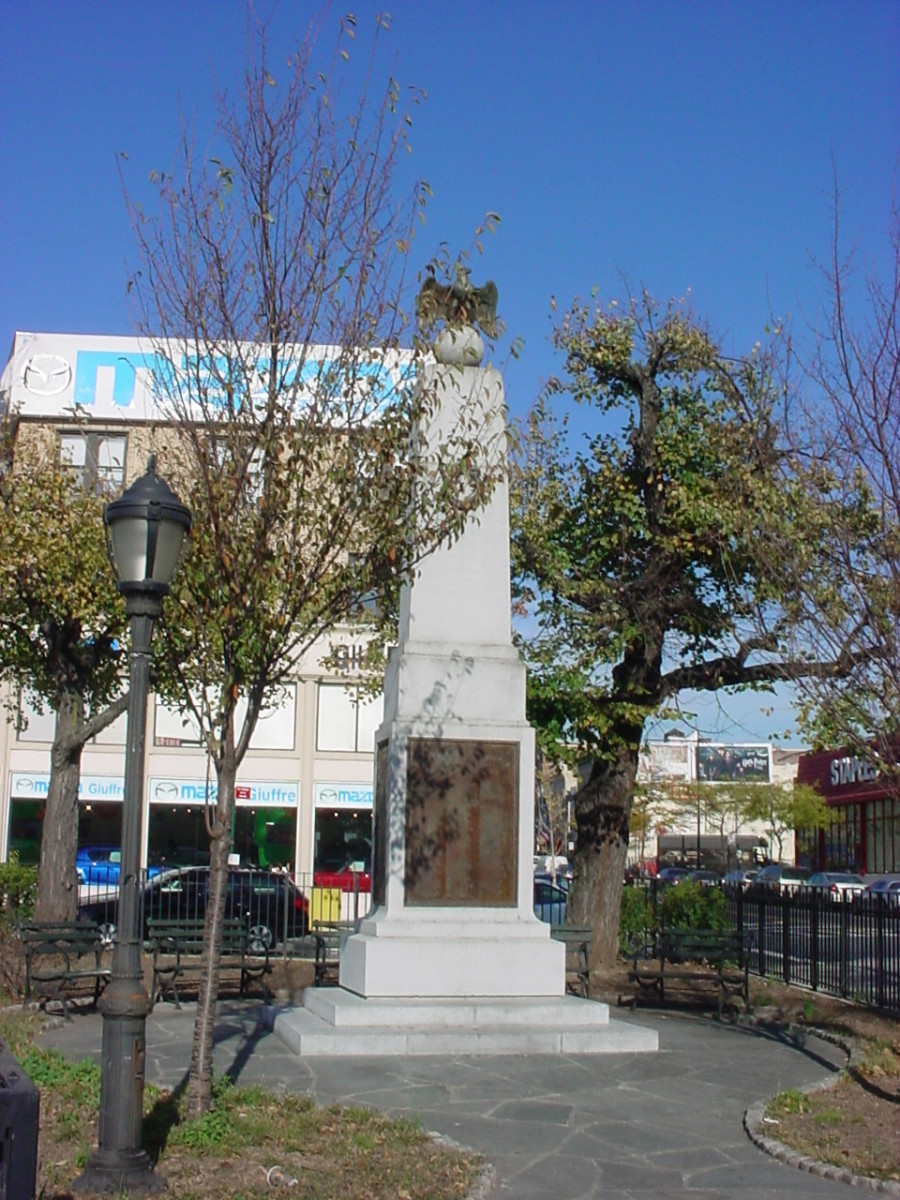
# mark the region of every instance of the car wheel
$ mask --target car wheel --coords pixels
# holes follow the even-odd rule
[[[115,941],[117,929],[115,924],[110,922],[104,922],[99,924],[99,931],[101,942],[104,947],[111,947]]]
[[[248,946],[249,950],[253,953],[260,953],[266,950],[271,949],[274,944],[274,937],[270,928],[264,924],[258,924],[251,926],[249,931]]]

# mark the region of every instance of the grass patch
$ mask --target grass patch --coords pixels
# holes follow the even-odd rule
[[[809,1111],[809,1096],[800,1090],[790,1089],[777,1094],[770,1104],[767,1110],[767,1116],[773,1119],[777,1119]]]
[[[864,1051],[859,1057],[857,1064],[858,1071],[872,1079],[892,1079],[900,1078],[900,1044],[893,1044],[883,1039],[874,1039],[866,1044]]]
[[[813,1118],[817,1125],[825,1127],[830,1126],[836,1126],[841,1124],[843,1120],[843,1115],[839,1110],[832,1108],[823,1108],[815,1114]]]

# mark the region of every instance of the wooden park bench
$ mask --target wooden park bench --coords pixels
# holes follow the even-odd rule
[[[593,931],[591,926],[551,925],[551,937],[566,944],[566,987],[587,1000],[590,994],[590,950]]]
[[[147,923],[148,940],[152,956],[152,981],[150,995],[151,1007],[169,991],[177,1008],[181,1006],[176,982],[192,975],[200,975],[205,923],[203,918],[151,919]],[[267,999],[271,996],[264,977],[272,971],[266,945],[255,938],[251,944],[247,927],[239,918],[225,918],[223,925],[220,969],[239,971],[239,992],[243,997],[252,983],[259,981]]]
[[[726,1004],[740,996],[745,1008],[749,1010],[749,968],[752,937],[749,931],[664,928],[658,932],[655,957],[643,959],[635,955],[628,977],[638,988],[634,1001],[651,989],[656,989],[661,1005],[666,1002],[666,984],[678,981],[688,981],[713,987],[718,992],[718,1011],[720,1018]]]
[[[89,984],[92,1003],[96,1005],[102,990],[111,977],[111,967],[102,961],[103,952],[109,947],[97,923],[90,921],[66,922],[29,922],[24,924],[21,931],[26,967],[23,1005],[27,1005],[33,994],[45,1001],[52,999],[61,1003],[65,1018],[69,1017],[68,1004],[85,984]]]

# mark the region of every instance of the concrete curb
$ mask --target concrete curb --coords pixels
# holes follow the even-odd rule
[[[765,1112],[771,1100],[766,1100],[751,1106],[744,1114],[743,1125],[751,1141],[761,1150],[784,1164],[830,1180],[866,1189],[893,1197],[900,1197],[900,1182],[859,1175],[841,1167],[804,1156],[765,1133]],[[803,1027],[802,1032],[837,1046],[847,1054],[849,1069],[854,1066],[855,1050],[847,1041],[828,1032],[810,1027]],[[833,1088],[844,1071],[835,1076],[799,1090],[808,1094]]]

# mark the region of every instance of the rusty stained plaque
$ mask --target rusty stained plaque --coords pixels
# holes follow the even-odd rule
[[[405,883],[406,905],[514,906],[517,902],[518,816],[518,743],[472,740],[414,738],[408,739]]]

